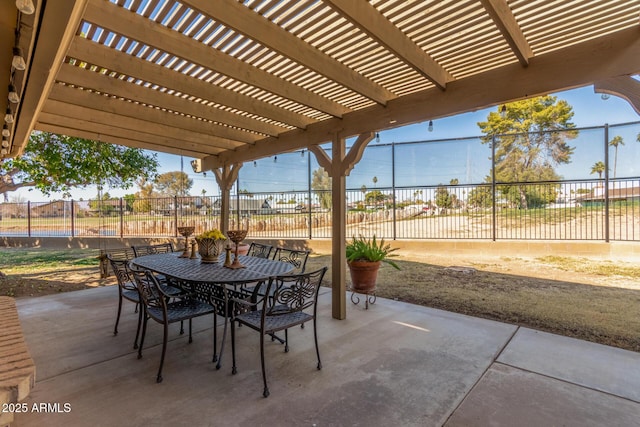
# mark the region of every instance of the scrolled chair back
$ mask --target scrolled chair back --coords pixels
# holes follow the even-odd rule
[[[140,256],[156,254],[169,253],[174,251],[173,245],[170,241],[166,243],[157,244],[151,245],[146,245],[132,246],[133,252],[134,250],[135,257],[140,257]]]
[[[130,264],[130,270],[139,292],[141,300],[146,307],[150,307],[166,309],[166,299],[161,290],[157,280],[150,271],[143,269],[132,267]]]
[[[290,249],[279,247],[275,250],[273,259],[279,261],[288,263],[294,267],[294,271],[291,273],[295,274],[304,273],[309,255],[310,251],[306,250],[300,250]]]
[[[324,276],[327,270],[327,266],[313,272],[298,274],[278,276],[271,279],[268,286],[267,295],[273,295],[273,297],[264,299],[270,301],[268,306],[264,311],[265,316],[275,316],[289,314],[303,311],[312,307],[315,315],[317,304],[318,293]]]

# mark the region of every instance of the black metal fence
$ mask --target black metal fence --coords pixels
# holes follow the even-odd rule
[[[376,198],[368,197],[360,190],[348,190],[347,195],[347,235],[381,236],[387,239],[488,239],[640,241],[640,178],[611,181],[608,191],[604,189],[602,180],[541,182],[509,184],[518,186],[532,201],[527,209],[501,196],[500,185],[485,184],[471,185],[447,185],[376,189]],[[104,237],[177,236],[177,226],[194,225],[197,233],[219,226],[219,197],[206,197],[179,197],[152,199],[91,201],[64,200],[49,202],[1,203],[0,236],[53,236]],[[259,193],[232,198],[231,227],[248,227],[250,238],[298,238],[307,239],[331,237],[331,207],[326,205],[331,192],[313,190],[311,198],[305,193],[292,192],[285,195],[286,203],[274,202],[282,199],[283,193]],[[550,195],[557,195],[551,202],[540,202]]]
[[[578,130],[573,163],[558,170],[566,179],[551,181],[521,182],[500,182],[495,179],[495,160],[490,143],[479,138],[382,144],[369,147],[349,178],[353,187],[347,190],[347,235],[379,236],[388,239],[487,239],[640,241],[640,174],[639,122]],[[185,225],[195,226],[196,233],[220,226],[220,199],[216,196],[143,199],[128,198],[84,201],[67,200],[0,204],[0,236],[98,236],[103,237],[178,236],[177,227]],[[249,227],[249,237],[310,239],[331,237],[331,192],[312,184],[312,173],[318,166],[313,157],[301,155],[280,156],[279,165],[298,171],[296,176],[307,176],[300,191],[251,192],[241,186],[256,169],[250,166],[242,169],[230,207],[231,228]],[[364,171],[375,162],[376,176],[373,189],[359,184],[369,179]],[[610,141],[617,135],[630,143],[612,146]],[[389,171],[380,166],[380,159],[391,159]]]

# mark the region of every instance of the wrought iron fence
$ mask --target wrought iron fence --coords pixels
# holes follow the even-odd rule
[[[640,241],[640,177],[611,181],[606,189],[603,180],[590,180],[464,185],[447,185],[377,189],[373,192],[347,190],[346,235],[379,236],[387,239],[586,240],[601,240]],[[0,236],[11,236],[176,237],[178,226],[189,225],[196,227],[196,233],[220,226],[220,197],[204,197],[179,197],[129,200],[121,199],[110,200],[34,202],[0,204]],[[320,190],[309,192],[273,193],[256,193],[249,195],[235,195],[231,200],[230,227],[249,227],[249,237],[307,239],[331,237],[331,192]]]
[[[505,182],[497,174],[495,147],[500,141],[541,137],[539,135],[495,135],[494,139],[483,137],[381,144],[377,143],[368,148],[347,179],[347,192],[346,235],[380,236],[389,239],[454,239],[603,240],[640,241],[640,180],[637,166],[640,155],[640,122],[623,124],[570,130],[567,137],[573,144],[573,162],[556,166],[554,174],[564,176],[562,180],[527,182]],[[56,236],[175,237],[179,226],[188,225],[196,227],[196,233],[219,226],[221,202],[218,196],[200,196],[145,199],[126,198],[107,200],[0,203],[0,236]],[[320,168],[312,155],[302,152],[281,155],[278,163],[266,159],[252,163],[254,167],[241,168],[230,206],[230,228],[249,227],[249,237],[310,239],[331,237],[331,192],[312,182],[312,169]],[[264,185],[265,175],[261,168],[266,162],[278,166],[287,186],[302,187],[301,191],[251,192],[252,179]],[[375,170],[372,189],[363,184],[372,178],[366,174]],[[553,138],[559,138],[560,131],[554,131]]]

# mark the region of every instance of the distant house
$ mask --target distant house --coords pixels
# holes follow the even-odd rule
[[[626,188],[614,188],[608,190],[609,202],[634,201],[640,201],[640,187],[630,187]],[[596,187],[589,193],[584,195],[578,199],[584,206],[603,204],[605,195],[604,188],[600,187]]]
[[[31,204],[31,217],[60,217],[71,214],[71,201],[58,200],[42,204]],[[79,202],[73,201],[73,208],[75,212],[79,212],[80,208]]]
[[[267,199],[261,200],[262,199],[244,198],[238,199],[231,199],[229,209],[232,214],[239,210],[240,216],[260,214],[265,215],[278,213],[277,209],[272,209],[271,205]],[[221,200],[219,199],[213,203],[213,208],[219,211],[221,207]]]

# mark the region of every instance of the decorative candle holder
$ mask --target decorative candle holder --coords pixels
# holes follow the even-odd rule
[[[238,247],[240,242],[246,237],[248,230],[228,230],[227,235],[230,240],[235,243],[235,250],[234,259],[230,266],[226,267],[234,269],[244,268],[245,266],[240,263],[238,257]]]
[[[178,233],[181,235],[185,238],[185,242],[184,243],[185,245],[183,253],[178,257],[184,258],[188,258],[190,256],[189,247],[189,236],[193,234],[195,230],[195,227],[191,226],[183,226],[177,228]]]

